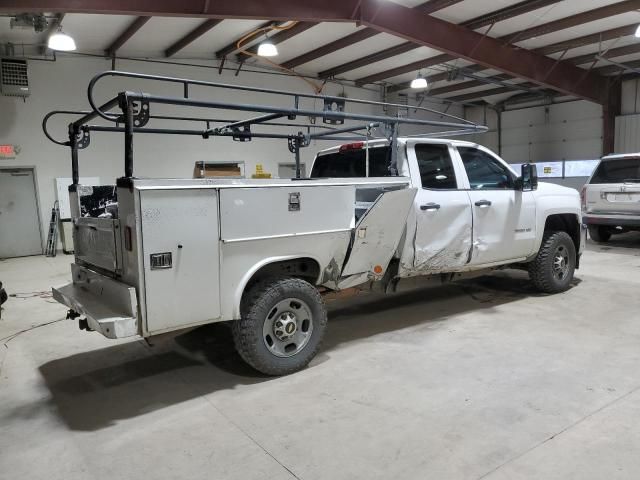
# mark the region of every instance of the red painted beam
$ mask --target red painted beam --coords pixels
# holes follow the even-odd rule
[[[283,67],[291,69],[314,60],[372,37],[381,33],[374,29],[368,28],[364,28],[344,37],[305,53],[287,61],[282,64]],[[414,7],[428,14],[453,5],[463,0],[431,0]]]
[[[208,19],[174,43],[165,50],[165,56],[170,57],[187,46],[219,24],[223,20],[215,19]]]
[[[606,98],[606,80],[595,74],[587,72],[565,62],[559,62],[531,51],[504,44],[500,41],[474,32],[464,27],[444,21],[392,2],[363,1],[361,8],[361,22],[378,30],[404,38],[417,44],[437,49],[453,56],[465,59],[535,83],[539,85],[555,89],[567,94],[602,104]]]
[[[345,22],[353,20],[361,0],[217,0],[57,0],[0,0],[0,12],[53,12],[132,15],[145,16],[192,17],[227,19],[270,19],[280,21],[288,21],[292,20],[316,22],[327,21]]]
[[[150,16],[140,16],[129,25],[125,31],[120,34],[111,44],[105,51],[105,55],[112,57],[116,55],[117,51],[147,23],[151,18]]]

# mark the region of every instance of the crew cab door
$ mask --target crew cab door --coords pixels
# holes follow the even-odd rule
[[[517,191],[515,185],[516,176],[502,161],[483,148],[473,146],[458,146],[457,150],[469,184],[469,190],[473,219],[473,252],[471,258],[471,265],[481,265],[498,263],[525,257],[533,253],[536,234],[535,215],[535,199],[532,192]]]
[[[407,233],[400,263],[400,276],[410,276],[457,270],[468,264],[472,238],[472,217],[469,196],[461,180],[465,176],[459,163],[453,161],[454,149],[447,143],[412,140],[407,142],[407,158],[413,184],[418,189],[408,221]]]

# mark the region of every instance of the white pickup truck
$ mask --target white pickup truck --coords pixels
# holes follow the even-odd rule
[[[396,126],[401,122],[448,128],[452,125],[437,122],[345,113],[341,105],[334,111],[327,104],[343,102],[342,98],[309,96],[325,101],[325,111],[304,110],[297,104],[304,95],[295,93],[295,108],[232,104],[233,108],[267,114],[206,131],[143,128],[155,103],[231,109],[230,104],[123,92],[98,109],[89,88],[92,109],[69,126],[69,142],[58,142],[49,135],[44,121],[45,134],[54,142],[71,147],[74,183],[70,188],[75,250],[71,283],[53,290],[54,298],[70,308],[68,318],[79,318],[81,328],[99,332],[109,338],[140,336],[148,339],[214,322],[231,321],[235,344],[242,358],[256,369],[271,376],[290,373],[305,367],[318,351],[328,322],[322,295],[353,288],[394,292],[403,281],[415,286],[421,279],[442,282],[493,269],[509,267],[527,269],[535,286],[545,293],[561,292],[569,288],[584,245],[580,200],[576,190],[538,182],[534,164],[524,164],[519,175],[489,149],[473,143],[424,137],[398,137]],[[350,119],[380,122],[387,126],[388,138],[370,140],[371,123],[365,126],[365,141],[352,141],[321,151],[314,160],[310,177],[275,180],[221,179],[142,179],[133,177],[133,133],[234,136],[237,141],[248,141],[261,135],[249,129],[282,116],[292,117],[320,115],[326,122]],[[89,133],[97,131],[125,132],[125,174],[102,201],[93,197],[99,189],[78,184],[78,148],[89,145]],[[354,132],[364,127],[335,127],[326,132],[284,136],[265,132],[263,136],[286,139],[300,167],[299,148],[315,138],[336,138],[339,132]],[[98,116],[109,121],[124,122],[125,126],[106,127],[87,123]],[[477,132],[477,126],[462,121],[454,126]],[[89,213],[103,202],[105,213],[98,216]],[[124,115],[104,113],[118,104]],[[166,81],[189,84],[194,81],[161,77]],[[102,75],[143,76],[138,74],[107,72]],[[92,198],[91,206],[86,208],[84,198]]]
[[[53,290],[56,299],[87,319],[86,327],[113,339],[135,335],[147,337],[217,321],[232,320],[235,343],[244,360],[266,374],[286,374],[304,367],[317,352],[328,321],[321,293],[355,287],[394,291],[400,279],[428,275],[451,281],[468,272],[508,267],[527,268],[536,287],[546,293],[562,292],[569,287],[583,247],[579,195],[575,190],[522,178],[490,150],[468,142],[399,137],[398,176],[366,177],[367,155],[371,174],[384,174],[389,144],[385,141],[347,144],[318,153],[310,177],[341,177],[323,179],[267,181],[253,180],[131,180],[118,185],[118,218],[75,218],[76,260],[72,267],[73,283]],[[73,197],[91,189],[80,187]]]

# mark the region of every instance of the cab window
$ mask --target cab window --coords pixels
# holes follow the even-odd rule
[[[428,189],[457,189],[457,183],[452,160],[449,153],[448,145],[444,144],[415,144],[415,151],[423,188]]]
[[[458,151],[461,157],[472,190],[487,190],[514,189],[515,185],[514,180],[514,176],[510,170],[491,155],[481,150],[471,147],[457,147]]]

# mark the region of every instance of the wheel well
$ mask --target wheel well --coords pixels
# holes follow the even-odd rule
[[[567,213],[568,214],[554,214],[547,217],[545,224],[545,231],[563,231],[569,234],[573,241],[577,253],[580,247],[580,225],[576,215]]]
[[[306,280],[314,285],[320,274],[320,267],[317,261],[311,258],[297,258],[270,263],[263,266],[255,272],[248,282],[245,290],[256,282],[267,277],[281,276],[300,278]]]

